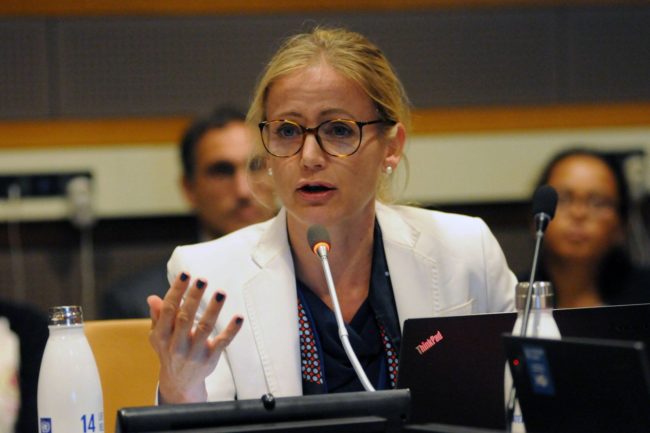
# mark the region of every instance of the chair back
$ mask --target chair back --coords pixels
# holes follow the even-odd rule
[[[85,333],[93,352],[99,372],[102,385],[104,406],[105,433],[114,433],[117,410],[124,407],[147,406],[154,405],[159,369],[159,362],[156,354],[150,345],[148,339],[151,323],[150,319],[126,319],[124,320],[102,320],[85,322]]]

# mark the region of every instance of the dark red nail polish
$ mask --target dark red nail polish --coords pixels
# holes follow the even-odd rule
[[[215,299],[217,303],[221,303],[225,298],[225,295],[222,293],[221,292],[217,292],[215,296]]]
[[[180,280],[183,282],[187,281],[189,277],[189,275],[184,272],[182,272],[180,276]]]
[[[235,321],[237,325],[241,325],[243,323],[244,319],[241,317],[237,317]]]
[[[203,280],[197,280],[196,286],[198,289],[202,289],[205,288],[206,284],[207,283]]]

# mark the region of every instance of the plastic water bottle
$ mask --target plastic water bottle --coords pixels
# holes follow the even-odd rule
[[[38,412],[40,433],[104,433],[104,416],[102,390],[98,371],[93,354],[84,333],[82,311],[80,306],[62,306],[49,308],[49,336],[41,363],[38,386]]]
[[[526,333],[526,337],[536,337],[550,339],[560,339],[561,337],[559,329],[553,317],[552,311],[554,303],[554,295],[552,283],[539,281],[533,283],[532,298]],[[516,295],[515,302],[518,313],[512,334],[516,336],[521,335],[522,324],[529,282],[519,282],[516,287]],[[526,431],[518,400],[515,405],[511,429],[511,433],[525,433]],[[504,388],[506,409],[510,397],[510,393],[512,386],[512,377],[508,366],[506,362],[504,378]]]

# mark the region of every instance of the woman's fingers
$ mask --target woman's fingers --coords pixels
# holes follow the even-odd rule
[[[178,307],[181,303],[184,295],[190,283],[190,275],[185,272],[180,272],[176,277],[170,288],[163,299],[173,304]]]
[[[210,364],[216,363],[220,355],[237,333],[241,327],[244,319],[240,316],[234,316],[225,328],[218,335],[211,339],[209,338],[214,330],[216,321],[226,300],[226,294],[218,290],[209,301],[206,310],[194,329],[193,338],[193,345],[191,357],[202,359],[207,358]]]
[[[172,334],[178,311],[179,311],[183,296],[188,287],[190,282],[190,275],[182,271],[176,278],[163,299],[163,302],[161,306],[156,329],[162,339],[168,339]]]
[[[192,336],[192,330],[196,313],[207,284],[205,280],[201,279],[197,279],[193,285],[188,289],[184,300],[177,312],[174,324],[174,331],[172,335],[171,344],[172,350],[177,351],[188,347],[192,344],[194,344]]]
[[[241,328],[244,320],[242,316],[234,316],[224,330],[211,340],[208,341],[208,346],[212,353],[211,353],[210,357],[214,359],[219,357],[221,353],[230,343],[237,334]]]
[[[157,322],[159,317],[162,306],[163,300],[159,296],[155,295],[151,295],[147,297],[147,302],[149,306],[150,316],[152,321],[152,325],[151,329],[155,328]]]
[[[221,291],[217,291],[207,303],[207,306],[202,316],[198,322],[194,331],[194,340],[197,344],[197,346],[201,346],[209,337],[214,329],[216,321],[227,296]]]
[[[152,331],[150,335],[150,341],[158,353],[161,363],[161,385],[164,371],[169,380],[164,381],[166,385],[172,383],[175,388],[183,389],[194,385],[196,377],[205,378],[215,367],[220,355],[241,328],[244,319],[239,316],[233,317],[223,331],[213,338],[210,338],[214,331],[216,322],[226,300],[225,292],[218,291],[209,299],[205,299],[205,309],[201,317],[196,317],[207,284],[206,280],[198,279],[190,287],[190,275],[181,272],[174,281],[163,299],[152,295],[148,299],[152,321]]]

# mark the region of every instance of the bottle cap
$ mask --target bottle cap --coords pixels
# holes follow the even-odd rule
[[[61,326],[78,325],[83,324],[83,315],[81,306],[58,306],[49,308],[49,326]]]
[[[533,283],[533,287],[531,305],[531,309],[550,309],[554,307],[554,292],[552,283],[547,281],[537,281]],[[517,310],[522,311],[525,309],[526,300],[529,284],[529,282],[519,282],[516,286],[516,296],[515,300]]]

